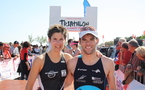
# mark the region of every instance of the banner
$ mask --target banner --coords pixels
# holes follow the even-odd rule
[[[118,69],[117,72],[116,70],[114,74],[116,79],[117,90],[145,90],[145,85],[140,83],[141,82],[136,81],[138,80],[133,79],[133,81],[128,84],[130,85],[123,85],[122,82],[124,79],[124,73],[122,73],[122,71]]]
[[[12,59],[14,58],[10,59],[5,59],[2,61],[0,61],[0,81],[7,79],[14,79],[20,77],[19,73],[17,73],[17,70],[19,66],[20,62],[20,58],[18,58],[15,60]],[[33,60],[34,60],[36,56],[29,56],[28,59],[29,59],[28,62],[30,63],[30,67],[32,67]]]
[[[11,59],[8,59],[4,61],[0,61],[0,81],[6,79],[11,78],[13,70],[13,63]]]

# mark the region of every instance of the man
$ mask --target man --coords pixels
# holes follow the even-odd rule
[[[18,41],[14,41],[14,45],[10,47],[10,52],[11,56],[15,58],[19,57],[19,49],[18,51],[19,42]]]
[[[70,60],[69,61],[67,67],[68,65],[68,75],[66,79],[65,88],[66,89],[70,87],[68,87],[72,82],[74,79],[74,89],[77,90],[106,90],[106,79],[108,80],[109,86],[109,90],[116,90],[115,82],[114,71],[114,64],[113,60],[106,57],[107,56],[102,55],[102,57],[100,57],[96,55],[97,53],[95,48],[99,41],[98,36],[97,38],[97,33],[96,33],[94,28],[92,27],[82,27],[79,34],[79,44],[81,45],[82,49],[82,55],[78,57],[75,57]]]
[[[39,55],[40,54],[40,50],[37,44],[36,44],[33,49],[33,53]]]
[[[128,47],[130,52],[132,52],[132,56],[130,60],[126,66],[124,74],[124,79],[123,83],[124,85],[128,85],[133,79],[134,74],[133,76],[133,70],[137,70],[137,66],[139,66],[141,62],[141,59],[138,58],[136,54],[135,49],[139,47],[139,46],[138,42],[134,39],[131,39],[128,43]]]
[[[64,52],[67,53],[71,54],[72,49],[70,45],[73,41],[73,39],[69,39],[68,41],[68,45],[64,47]]]
[[[120,59],[120,50],[122,46],[122,43],[127,41],[125,40],[127,39],[121,38],[120,38],[117,44],[116,48],[117,52],[116,51],[118,58],[117,62],[116,60],[115,62],[117,67],[118,64],[118,66],[122,63]]]
[[[130,52],[132,52],[132,57],[128,63],[127,68],[130,68],[130,65],[132,69],[135,70],[136,70],[138,65],[141,63],[141,59],[139,59],[136,55],[135,49],[139,47],[139,46],[138,42],[134,39],[131,39],[128,43],[128,47]]]

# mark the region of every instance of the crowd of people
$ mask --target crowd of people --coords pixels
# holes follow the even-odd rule
[[[18,58],[20,58],[21,61],[20,62],[17,72],[20,73],[21,77],[20,78],[21,80],[25,80],[23,79],[27,80],[29,74],[30,68],[30,66],[28,60],[28,56],[39,55],[46,52],[47,46],[42,46],[42,44],[39,48],[38,45],[33,45],[31,44],[27,41],[24,42],[20,44],[18,41],[14,41],[13,45],[12,43],[8,44],[6,43],[0,42],[0,61],[7,60],[7,59],[11,59],[16,60]]]
[[[115,51],[116,49],[115,60],[116,60],[115,63],[115,70],[118,70],[120,65],[122,68],[121,67],[123,74],[124,72],[124,77],[125,77],[123,82],[121,82],[125,85],[128,85],[134,78],[133,79],[134,75],[133,72],[136,71],[138,72],[136,73],[140,76],[144,75],[145,73],[145,66],[144,62],[145,60],[145,56],[144,52],[145,48],[144,46],[140,46],[138,42],[136,41],[138,40],[132,39],[127,42],[126,39],[122,38],[120,39],[119,40],[116,46],[116,47]],[[143,81],[143,76],[142,79]]]
[[[133,70],[137,70],[138,71],[138,75],[142,75],[145,74],[145,47],[143,46],[139,46],[138,42],[134,39],[131,40],[127,42],[126,39],[121,38],[118,42],[115,49],[115,53],[114,54],[110,54],[110,58],[104,55],[95,48],[97,47],[99,40],[96,30],[92,27],[90,26],[81,28],[79,34],[79,39],[78,41],[71,39],[67,40],[68,30],[64,27],[60,25],[54,25],[49,28],[47,35],[48,35],[49,46],[44,46],[32,45],[27,41],[23,42],[20,45],[18,41],[14,41],[13,45],[11,45],[4,43],[0,42],[0,60],[13,58],[14,60],[20,57],[20,64],[18,70],[21,74],[21,80],[28,80],[26,87],[26,90],[32,90],[34,84],[36,79],[38,78],[39,83],[40,87],[39,86],[38,90],[64,90],[62,89],[69,90],[84,90],[82,89],[86,88],[89,90],[105,90],[107,85],[108,85],[109,90],[116,90],[114,71],[119,69],[119,65],[123,66],[125,68],[123,72],[125,76],[123,84],[128,84],[127,80],[129,75],[130,75],[132,79],[132,75]],[[28,56],[32,56],[35,54],[39,55],[34,59],[34,61],[31,68],[30,65],[28,61]],[[66,39],[67,41],[67,45],[65,45],[66,43]]]

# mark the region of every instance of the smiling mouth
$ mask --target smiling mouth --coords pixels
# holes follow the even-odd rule
[[[60,46],[54,46],[58,49],[60,49],[62,47]]]

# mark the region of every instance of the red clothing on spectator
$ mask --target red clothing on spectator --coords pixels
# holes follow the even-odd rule
[[[127,50],[128,51],[125,51],[123,55],[124,57],[124,59],[122,59],[122,63],[126,65],[127,65],[132,56],[132,53],[131,52]]]
[[[23,48],[20,53],[20,60],[28,60],[28,49],[27,48]]]
[[[9,51],[5,50],[4,52],[3,50],[3,57],[6,58],[11,58],[11,55]]]

